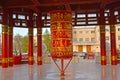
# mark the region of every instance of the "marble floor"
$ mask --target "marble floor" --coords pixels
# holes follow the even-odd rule
[[[72,63],[70,64],[65,73],[65,76],[60,76],[59,70],[57,68],[54,63],[48,64],[43,64],[42,66],[38,66],[35,64],[32,66],[31,66],[27,64],[17,65],[12,66],[14,67],[5,68],[7,69],[2,69],[0,65],[0,80],[120,80],[120,67],[119,63],[117,66],[106,65],[108,66],[100,66],[100,64],[96,64],[95,62],[91,62],[87,61],[89,62],[85,61],[87,62]]]

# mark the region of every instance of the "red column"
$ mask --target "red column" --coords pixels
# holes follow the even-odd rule
[[[106,42],[105,33],[105,22],[104,13],[104,9],[101,9],[100,12],[100,43],[101,47],[100,45],[101,57],[101,65],[106,65],[106,44],[105,40]]]
[[[8,10],[5,8],[3,8],[3,17],[2,30],[2,68],[7,68],[8,66],[8,53],[7,55],[8,47],[6,46],[8,46],[7,42],[7,38],[8,24],[8,19],[9,21],[8,16]]]
[[[37,28],[37,63],[38,65],[42,65],[42,28]]]
[[[2,68],[7,68],[8,66],[8,57],[7,50],[8,52],[7,43],[7,36],[8,26],[6,25],[2,25]]]
[[[117,60],[116,47],[116,38],[115,33],[116,31],[115,26],[115,22],[116,20],[114,14],[114,10],[112,8],[110,11],[110,30],[111,44],[111,65],[117,65]]]
[[[37,63],[38,65],[42,65],[42,30],[41,26],[43,26],[43,23],[41,19],[41,13],[37,13],[37,18],[36,16],[37,24],[37,28],[38,26],[37,31]]]
[[[9,66],[13,66],[13,27],[8,27],[8,64]]]
[[[29,36],[29,40],[28,49],[28,63],[29,65],[33,65],[34,61],[33,52],[33,28],[29,28],[29,33],[28,31]]]

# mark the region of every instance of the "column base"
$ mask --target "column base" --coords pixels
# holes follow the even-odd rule
[[[8,63],[2,63],[2,68],[8,68]]]
[[[37,61],[37,65],[42,65],[42,61]]]
[[[12,67],[13,66],[13,62],[9,62],[8,65],[8,66]]]
[[[111,65],[117,65],[117,61],[111,61]]]
[[[101,65],[106,65],[106,61],[101,61]]]
[[[29,66],[30,65],[33,65],[34,63],[34,61],[28,61]]]

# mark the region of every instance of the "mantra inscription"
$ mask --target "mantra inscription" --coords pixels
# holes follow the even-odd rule
[[[50,13],[51,19],[51,50],[52,54],[57,54],[59,55],[62,54],[60,55],[65,54],[72,54],[73,50],[72,41],[72,16],[71,12],[67,11],[63,11],[65,10],[61,11],[57,10],[58,11],[53,11]]]

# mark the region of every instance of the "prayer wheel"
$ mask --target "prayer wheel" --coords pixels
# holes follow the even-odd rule
[[[65,70],[69,64],[72,58],[73,54],[72,38],[72,13],[71,11],[63,10],[54,10],[56,11],[51,11],[50,14],[51,24],[50,29],[51,27],[51,56],[55,63],[59,69],[61,73],[62,77],[64,74]],[[60,59],[61,61],[61,69],[60,67],[55,61],[56,59]],[[64,60],[69,60],[69,61],[65,68],[64,67]]]
[[[59,10],[55,10],[57,11],[52,11],[50,12],[51,22],[51,51],[52,55],[51,53],[52,58],[66,58],[64,59],[68,58],[71,58],[73,55],[72,39],[72,15],[71,11]]]

